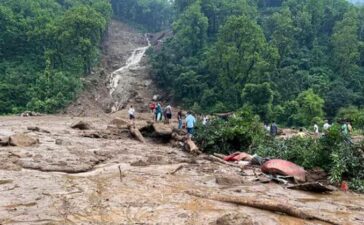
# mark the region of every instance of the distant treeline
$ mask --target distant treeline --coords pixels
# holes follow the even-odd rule
[[[140,25],[150,31],[159,31],[166,28],[170,25],[172,19],[173,13],[172,4],[170,0],[111,0],[112,5],[114,13],[114,16],[126,22],[130,22],[136,25]]]
[[[44,112],[54,112],[73,100],[77,92],[81,88],[80,75],[89,74],[92,66],[98,61],[99,45],[112,13],[111,6],[107,0],[1,0],[0,9],[0,114],[16,113],[26,109]]]
[[[173,8],[175,12],[173,26],[174,36],[165,43],[163,48],[152,53],[153,73],[159,84],[173,93],[176,99],[198,112],[221,112],[234,111],[244,106],[248,106],[264,120],[276,120],[287,125],[295,125],[300,126],[320,122],[325,118],[334,118],[338,113],[344,117],[354,110],[356,115],[361,115],[364,125],[364,111],[360,108],[364,106],[364,8],[352,5],[347,0],[175,0]]]

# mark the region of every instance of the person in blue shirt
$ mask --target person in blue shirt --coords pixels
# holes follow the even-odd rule
[[[186,122],[186,126],[189,139],[190,138],[191,138],[194,132],[194,128],[196,123],[196,118],[191,114],[193,113],[189,112],[187,113]]]

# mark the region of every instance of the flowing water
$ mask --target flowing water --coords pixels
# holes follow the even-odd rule
[[[145,37],[147,41],[148,45],[143,47],[141,47],[134,49],[131,55],[127,60],[125,66],[122,67],[113,72],[111,75],[109,90],[110,95],[114,98],[115,102],[113,107],[112,108],[113,112],[117,111],[121,108],[122,104],[123,101],[120,100],[117,94],[114,94],[117,92],[118,88],[122,89],[125,82],[127,83],[129,79],[125,79],[130,73],[131,70],[135,70],[139,68],[140,67],[140,63],[147,50],[148,50],[151,45],[150,41],[146,33]]]

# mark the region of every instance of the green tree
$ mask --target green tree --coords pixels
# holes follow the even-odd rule
[[[295,116],[298,124],[296,125],[306,125],[306,126],[310,125],[316,121],[314,120],[320,119],[322,120],[324,116],[324,112],[323,110],[324,104],[324,100],[319,96],[314,93],[312,89],[303,92],[298,95],[297,100],[296,100],[299,106],[298,112]]]
[[[188,56],[192,56],[198,53],[199,50],[206,44],[207,38],[208,19],[202,14],[201,9],[200,2],[198,1],[188,7],[188,8],[175,23],[173,26],[173,29],[175,33],[175,39],[176,47],[178,50],[179,55],[187,57]]]
[[[359,71],[358,63],[360,58],[359,48],[358,33],[358,24],[357,15],[355,10],[349,10],[344,16],[343,20],[336,23],[332,37],[333,53],[333,64],[339,76],[346,80],[350,81],[354,81]]]
[[[242,92],[242,99],[244,103],[252,108],[254,113],[259,115],[261,119],[265,121],[269,120],[272,112],[273,94],[273,92],[271,88],[269,83],[265,82],[266,83],[258,84],[246,84]]]
[[[263,82],[269,80],[271,71],[274,70],[278,55],[277,50],[268,44],[259,25],[245,16],[239,17],[232,16],[221,29],[216,43],[209,54],[209,63],[211,73],[217,75],[217,87],[223,98],[222,100],[228,103],[234,108],[241,107],[242,103],[241,98],[241,91],[247,83],[254,83]]]

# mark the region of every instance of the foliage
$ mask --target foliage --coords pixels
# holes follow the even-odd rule
[[[362,154],[362,146],[352,144],[348,138],[341,133],[341,126],[332,126],[327,133],[319,139],[308,137],[295,137],[288,139],[273,139],[263,130],[258,118],[254,116],[253,112],[249,108],[245,108],[227,121],[224,121],[219,119],[213,120],[206,126],[198,126],[196,137],[196,141],[204,152],[229,154],[238,151],[243,151],[269,158],[278,158],[290,161],[302,166],[306,169],[311,169],[317,167],[321,167],[329,173],[331,182],[338,184],[343,180],[349,180],[352,188],[359,191],[363,191],[364,169],[364,158]]]
[[[98,47],[111,15],[111,5],[105,0],[97,0],[91,1],[85,0],[65,1],[49,0],[45,1],[41,0],[27,1],[28,0],[10,1],[5,0],[0,4],[0,23],[1,27],[0,40],[0,97],[0,114],[15,113],[26,109],[47,112],[54,112],[63,107],[74,98],[81,86],[79,77],[83,74],[89,74],[98,59],[99,48]]]
[[[197,130],[196,141],[203,150],[211,153],[215,152],[224,153],[229,153],[246,149],[250,148],[255,145],[261,138],[264,134],[263,128],[260,123],[258,117],[254,116],[251,109],[247,107],[245,107],[239,111],[232,117],[227,121],[220,119],[212,120],[208,125],[204,126],[199,126]]]
[[[364,104],[364,35],[364,7],[355,6],[343,0],[289,0],[285,1],[235,0],[175,0],[174,5],[176,16],[174,20],[174,36],[159,50],[152,51],[151,56],[154,77],[162,87],[172,92],[175,99],[185,104],[186,107],[192,107],[196,102],[204,112],[233,111],[245,105],[251,106],[254,112],[267,120],[276,119],[287,125],[308,126],[314,121],[322,121],[325,116],[331,119],[335,117],[339,109],[353,105],[361,108]],[[263,99],[251,96],[258,91],[263,95]]]
[[[114,12],[114,16],[124,21],[128,21],[135,24],[140,25],[147,29],[147,30],[155,32],[169,27],[172,19],[173,13],[171,1],[167,0],[111,0],[112,7]]]
[[[323,108],[324,104],[324,100],[314,93],[312,89],[310,89],[301,93],[300,93],[296,100],[298,104],[298,111],[295,115],[297,122],[296,126],[297,125],[308,125],[319,122],[316,120],[320,120],[324,115]]]
[[[337,119],[338,121],[343,120],[347,120],[351,122],[353,126],[359,129],[364,129],[364,109],[360,109],[357,107],[353,106],[349,106],[349,107],[340,109],[337,115]]]

